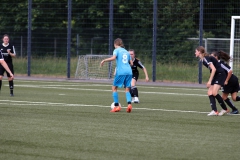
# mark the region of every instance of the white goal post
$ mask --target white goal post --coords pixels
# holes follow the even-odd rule
[[[231,28],[230,45],[230,55],[231,59],[230,63],[229,63],[233,70],[234,70],[234,74],[238,76],[240,75],[240,43],[240,16],[232,16],[231,19]]]
[[[77,66],[75,74],[75,78],[78,79],[90,79],[109,80],[113,79],[114,75],[115,68],[116,66],[115,61],[107,62],[106,61],[102,67],[100,67],[100,62],[104,59],[111,57],[113,55],[94,55],[90,54],[88,55],[80,55],[78,59]]]

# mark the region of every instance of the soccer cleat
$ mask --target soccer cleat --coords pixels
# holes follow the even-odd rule
[[[222,109],[219,113],[218,115],[221,116],[225,115],[226,113],[227,115],[228,110],[226,110]]]
[[[134,99],[136,98],[132,97],[132,101],[130,102],[134,103]]]
[[[134,97],[134,103],[140,103],[139,100],[139,98],[138,97]]]
[[[132,109],[132,105],[130,104],[129,103],[126,111],[126,112],[130,113]]]
[[[110,112],[119,112],[121,109],[121,107],[119,106],[117,106],[113,108]]]
[[[233,110],[233,111],[229,113],[231,114],[238,114],[240,112],[237,110]]]
[[[217,110],[216,113],[213,109],[208,115],[209,116],[217,116],[218,114]]]

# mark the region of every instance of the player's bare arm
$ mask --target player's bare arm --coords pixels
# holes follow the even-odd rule
[[[17,54],[11,53],[11,49],[9,49],[7,50],[8,54],[12,57],[15,57],[16,55]]]
[[[233,73],[231,69],[228,73],[227,77],[224,83],[224,85],[227,85],[229,80],[231,77]]]
[[[207,87],[208,89],[211,85],[211,83],[215,74],[216,70],[216,69],[213,64],[214,63],[210,63],[209,66],[210,67],[212,71],[211,72],[211,76],[210,74],[209,81],[207,83]]]
[[[130,58],[130,65],[133,66],[133,62]]]
[[[145,81],[148,82],[149,80],[148,74],[146,68],[143,68],[143,70],[145,74]]]
[[[111,57],[103,60],[101,61],[100,66],[103,66],[104,62],[112,61],[116,59],[116,56],[115,55]]]

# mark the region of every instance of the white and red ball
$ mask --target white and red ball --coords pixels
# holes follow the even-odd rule
[[[113,109],[115,107],[115,103],[114,101],[111,105],[111,109]],[[119,103],[120,108],[121,106],[121,104]]]

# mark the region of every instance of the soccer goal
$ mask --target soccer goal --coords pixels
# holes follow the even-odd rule
[[[233,71],[233,72],[236,76],[240,78],[240,16],[232,16],[231,19],[231,29],[230,46],[230,58],[231,56],[230,66],[232,67]]]
[[[106,61],[102,67],[100,67],[101,60],[111,57],[111,55],[79,55],[77,66],[75,74],[75,78],[80,79],[102,79],[109,80],[113,79],[114,75],[115,68],[116,66],[115,61],[107,62]]]

